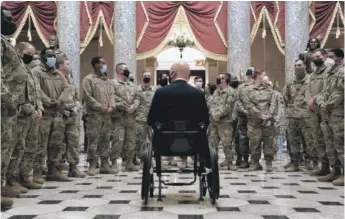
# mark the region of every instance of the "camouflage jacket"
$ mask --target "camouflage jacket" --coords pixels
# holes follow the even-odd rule
[[[220,122],[231,122],[232,120],[232,111],[234,106],[235,100],[235,93],[234,89],[229,86],[224,89],[217,88],[213,95],[211,100],[210,103],[210,115],[213,116],[218,116],[220,119],[219,123]]]
[[[277,90],[273,90],[275,97],[276,95],[277,106],[274,115],[274,119],[275,125],[276,127],[283,126],[287,126],[286,115],[286,109],[284,103],[284,98],[282,94],[278,91]]]
[[[137,88],[136,85],[128,80],[125,82],[119,81],[118,79],[114,79],[113,81],[112,79],[114,91],[115,96],[116,108],[115,112],[112,115],[112,117],[120,117],[125,114],[127,114],[127,110],[130,106],[134,104],[134,99]]]
[[[64,74],[64,75],[69,87],[69,95],[68,102],[65,104],[67,109],[75,111],[80,110],[79,95],[78,89],[76,87],[72,77],[70,75]]]
[[[331,69],[331,70],[326,76],[323,84],[321,93],[317,97],[316,102],[318,106],[324,105],[329,112],[333,115],[340,116],[344,117],[344,64],[340,64],[335,66]]]
[[[147,120],[148,113],[150,108],[153,97],[155,92],[155,88],[152,86],[147,87],[147,88],[141,85],[139,85],[136,91],[134,99],[134,105],[136,109],[136,121],[141,122],[146,122]]]
[[[311,111],[310,111],[307,103],[311,98],[312,97],[310,92],[309,85],[309,75],[306,75],[303,79],[299,81],[295,80],[289,84],[284,88],[284,93],[283,93],[287,116],[289,118],[303,118],[310,117],[311,115]]]
[[[310,75],[309,80],[309,87],[311,95],[314,100],[316,100],[318,94],[319,95],[321,93],[324,79],[325,77],[331,69],[326,67],[327,66],[323,66],[319,68],[318,68]],[[317,108],[314,113],[319,114],[320,110],[321,109]]]
[[[15,48],[12,45],[9,39],[5,36],[1,35],[1,75],[2,83],[8,88],[9,92],[12,97],[7,99],[13,101],[15,105],[26,103],[27,101],[25,94],[25,88],[28,75],[28,71],[25,65],[22,60],[17,53]]]
[[[99,113],[103,107],[111,107],[116,108],[115,102],[113,85],[110,79],[104,75],[100,76],[95,74],[96,73],[91,73],[84,78],[82,82],[82,86],[83,98],[85,105],[84,109],[86,114]]]
[[[243,99],[242,97],[246,94],[246,90],[252,83],[245,82],[245,83],[239,85],[239,87],[235,90],[237,90],[236,95],[236,103],[234,108],[234,112],[235,110],[238,116],[238,114],[242,114],[246,115],[247,113],[246,109],[244,107],[243,103]]]
[[[262,85],[258,86],[254,84],[248,86],[245,90],[246,92],[241,95],[243,105],[248,114],[247,113],[248,118],[257,119],[261,120],[261,115],[263,114],[267,114],[272,120],[277,106],[276,96],[275,96],[273,91],[270,87]]]
[[[54,68],[49,71],[43,63],[39,66],[37,66],[31,70],[38,79],[40,86],[40,95],[42,103],[43,104],[45,113],[52,114],[56,114],[57,112],[56,107],[52,103],[53,100],[56,101],[58,100],[65,104],[68,100],[69,92],[67,81],[62,73]]]

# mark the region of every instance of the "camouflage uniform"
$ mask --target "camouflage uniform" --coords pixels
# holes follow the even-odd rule
[[[214,93],[210,102],[210,113],[211,117],[213,116],[217,116],[221,119],[218,121],[211,121],[210,134],[209,138],[210,140],[210,144],[214,147],[218,147],[219,142],[221,141],[223,146],[227,164],[223,163],[229,167],[233,166],[232,165],[233,156],[232,147],[232,110],[234,106],[235,100],[235,96],[234,89],[229,86],[223,89],[218,88]]]
[[[127,113],[127,109],[134,103],[134,98],[136,91],[136,85],[128,80],[126,82],[122,82],[114,78],[113,82],[115,93],[116,110],[112,116],[112,143],[111,160],[114,161],[120,157],[123,152],[123,156],[122,158],[130,160],[134,158],[135,154],[136,135],[135,120],[135,116]]]
[[[340,160],[341,164],[344,165],[344,64],[334,66],[331,70],[326,76],[323,83],[322,92],[317,96],[316,102],[319,107],[324,106],[328,110],[329,114],[329,120],[328,122],[330,129],[324,129],[323,131],[325,138],[326,150],[330,164],[334,166]]]
[[[80,110],[79,98],[78,91],[75,86],[73,79],[69,75],[65,75],[66,80],[69,86],[70,94],[68,101],[66,104],[66,108],[63,117],[64,122],[65,126],[64,135],[64,140],[62,146],[63,148],[61,157],[66,158],[68,163],[71,165],[77,165],[79,162],[79,152],[78,154],[79,146],[79,129],[78,131],[79,120],[77,120],[78,116],[77,115]]]
[[[26,98],[24,94],[26,82],[28,76],[26,67],[17,53],[15,49],[11,44],[10,39],[2,35],[1,38],[1,81],[2,85],[1,90],[1,181],[4,181],[8,166],[15,146],[16,138],[16,130],[17,106],[21,103],[25,102]]]
[[[64,139],[64,125],[61,113],[59,111],[54,103],[59,102],[61,106],[67,102],[69,95],[69,88],[65,78],[64,78],[63,74],[54,68],[50,70],[43,64],[32,69],[32,71],[37,77],[41,86],[40,95],[44,109],[44,113],[39,125],[39,138],[34,165],[34,168],[42,168],[45,162],[46,156],[47,156],[48,171],[58,169],[62,159],[61,155],[63,150],[62,144]]]
[[[145,87],[143,85],[139,85],[137,90],[135,94],[134,105],[136,109],[136,118],[135,116],[136,124],[136,149],[135,149],[137,156],[139,156],[141,147],[145,141],[147,137],[147,118],[148,114],[155,91],[155,89],[153,86]]]
[[[291,151],[293,161],[299,162],[301,155],[301,138],[300,133],[303,136],[307,146],[307,153],[309,157],[314,158],[317,156],[314,152],[313,147],[314,149],[313,131],[310,125],[310,119],[312,115],[308,108],[307,101],[311,99],[311,96],[308,83],[308,74],[303,79],[298,81],[296,80],[289,84],[284,89],[284,98],[286,107],[286,111],[289,122],[288,128]],[[297,163],[293,164],[298,167]]]
[[[324,163],[329,163],[328,158],[326,152],[326,148],[324,136],[322,132],[320,124],[321,122],[320,108],[316,108],[316,109],[311,118],[311,126],[313,130],[313,134],[315,141],[314,143],[316,151],[318,155],[321,162]],[[321,92],[324,79],[330,70],[330,69],[325,66],[324,66],[317,69],[310,75],[309,82],[309,86],[310,92],[312,97],[313,97],[315,101],[317,97]]]
[[[8,180],[12,180],[17,179],[18,175],[19,177],[28,179],[30,171],[32,170],[36,152],[38,137],[39,120],[32,118],[32,115],[39,110],[43,112],[43,107],[40,98],[40,85],[36,76],[27,68],[28,75],[28,79],[26,83],[25,95],[28,100],[20,104],[19,108],[19,112],[17,120],[16,133],[17,139],[14,150],[12,154],[11,160],[6,174]]]
[[[275,125],[274,133],[273,144],[274,152],[276,153],[278,150],[278,136],[280,135],[281,131],[286,129],[287,124],[285,112],[284,98],[282,94],[278,91],[273,89],[274,95],[276,95],[277,103],[276,112],[275,110],[274,117],[274,127]]]
[[[98,153],[101,160],[105,160],[108,161],[109,157],[109,149],[111,126],[111,121],[110,114],[101,112],[102,107],[111,107],[115,108],[114,90],[113,89],[112,82],[105,75],[99,76],[93,73],[85,77],[82,82],[83,98],[85,102],[85,109],[87,113],[86,120],[86,134],[88,137],[89,144],[88,145],[88,152],[87,161],[95,165],[98,160]]]
[[[258,162],[261,156],[261,142],[263,145],[263,149],[265,160],[269,162],[273,160],[274,154],[272,143],[273,133],[273,129],[272,122],[276,108],[277,103],[276,96],[271,88],[267,86],[263,85],[258,86],[253,84],[244,90],[246,94],[242,97],[242,102],[244,107],[247,112],[248,122],[247,121],[248,135],[250,143],[251,158],[254,163],[258,165]],[[264,112],[267,114],[270,119],[263,123],[261,116]]]

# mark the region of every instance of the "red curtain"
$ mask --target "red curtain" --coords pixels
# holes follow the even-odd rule
[[[81,2],[80,5],[80,41],[84,42],[86,39],[87,35],[90,30],[91,26],[93,23],[91,19],[90,10],[87,9],[88,5],[87,6],[87,2]]]
[[[94,24],[95,24],[99,15],[100,11],[102,11],[104,15],[107,28],[109,29],[111,28],[111,24],[112,18],[114,11],[114,2],[110,1],[109,2],[101,1],[89,1],[86,3],[90,6],[89,7],[91,6],[91,15],[93,23]]]
[[[8,8],[12,13],[14,20],[18,26],[23,22],[27,22],[23,20],[25,14],[28,9],[28,6],[30,6],[33,12],[36,22],[36,29],[39,29],[46,41],[54,32],[54,23],[57,12],[57,10],[55,2],[41,1],[5,1],[1,4]]]

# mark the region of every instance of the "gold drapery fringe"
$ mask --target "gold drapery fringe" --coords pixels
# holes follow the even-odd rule
[[[89,27],[85,36],[85,39],[81,41],[80,42],[80,54],[82,53],[88,44],[88,43],[86,44],[87,39],[91,36],[88,35],[90,35],[92,28],[92,24],[93,24],[91,16],[87,5],[87,1],[84,1],[84,5],[89,21]]]
[[[253,27],[251,34],[251,43],[253,43],[259,29],[260,25],[263,20],[264,16],[266,17],[266,21],[268,21],[275,43],[279,51],[284,55],[285,53],[284,48],[284,44],[280,36],[279,30],[276,26],[276,25],[278,21],[280,11],[279,10],[279,2],[276,1],[275,3],[277,8],[277,13],[275,17],[274,22],[272,22],[271,18],[267,10],[266,6],[264,6],[262,7],[257,20],[254,24]]]
[[[191,34],[191,37],[195,44],[194,48],[198,49],[200,51],[208,58],[221,61],[227,61],[227,55],[213,53],[205,49],[198,41],[194,35],[191,29],[191,26],[189,22],[185,11],[183,7],[184,6],[179,6],[179,8],[176,16],[173,23],[172,27],[163,41],[155,48],[149,51],[139,54],[137,54],[137,60],[145,59],[147,58],[156,56],[159,53],[165,48],[168,48],[166,44],[167,44],[171,35],[173,31],[173,28],[179,18],[179,16],[184,16],[183,19],[188,22],[186,22],[189,30]]]
[[[15,40],[17,39],[23,28],[25,24],[27,19],[28,19],[28,16],[30,16],[30,12],[29,9],[30,5],[29,4],[24,13],[24,15],[20,23],[19,24],[18,26],[17,24],[17,28],[15,32],[11,37],[12,38]]]
[[[227,42],[225,38],[225,37],[222,32],[219,25],[218,26],[218,22],[217,22],[219,14],[223,6],[223,1],[220,1],[220,4],[218,9],[217,10],[216,14],[214,18],[214,24],[217,31],[223,43],[223,44],[225,47],[225,48],[229,47],[227,46]]]
[[[316,23],[316,19],[314,14],[312,10],[311,11],[311,7],[313,3],[312,1],[309,1],[309,8],[308,12],[309,10],[309,14],[310,16],[312,21],[311,21],[309,29],[309,33],[311,32]]]
[[[321,43],[321,45],[322,49],[325,45],[329,37],[330,31],[331,33],[331,30],[335,21],[335,17],[339,12],[340,16],[340,17],[343,22],[344,25],[344,15],[341,9],[340,3],[341,2],[337,1],[335,8],[332,15],[331,21],[328,27],[324,37]]]
[[[148,15],[145,7],[143,1],[140,1],[140,4],[143,11],[145,15],[146,20],[142,30],[137,40],[137,43],[136,48],[138,48],[141,42],[147,28],[149,23],[149,17]]]

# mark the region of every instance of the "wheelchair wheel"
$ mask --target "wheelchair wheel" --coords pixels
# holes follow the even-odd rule
[[[219,196],[220,190],[219,172],[218,165],[218,156],[216,150],[212,147],[210,147],[210,155],[211,167],[212,171],[211,173],[207,175],[207,181],[209,193],[211,204],[215,204],[215,203]]]
[[[141,193],[141,197],[143,201],[144,199],[144,204],[147,205],[149,196],[149,192],[151,185],[153,188],[153,184],[151,182],[153,178],[151,171],[152,161],[152,145],[151,145],[149,146],[148,146],[143,155],[143,161],[144,159],[143,167],[142,184]]]

